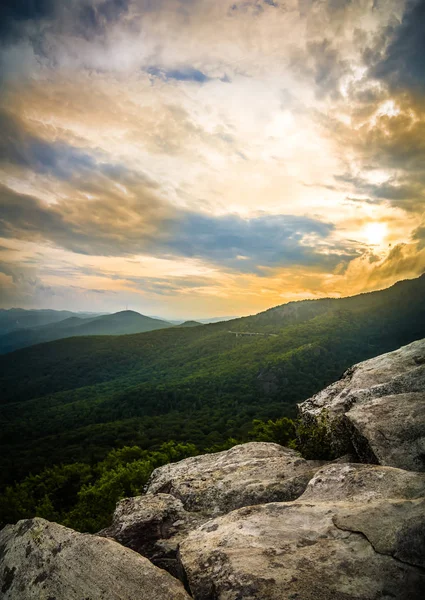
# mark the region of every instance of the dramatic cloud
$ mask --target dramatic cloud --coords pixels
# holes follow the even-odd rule
[[[415,90],[425,91],[425,67],[423,59],[425,52],[425,39],[424,35],[425,21],[425,3],[421,0],[409,0],[400,25],[394,27],[388,33],[389,42],[381,58],[372,70],[372,75],[389,83],[392,90],[398,92],[407,88]]]
[[[289,215],[262,215],[245,219],[237,215],[216,216],[191,212],[168,205],[156,197],[149,189],[138,186],[136,195],[132,198],[111,192],[89,202],[68,201],[46,204],[31,196],[19,194],[3,186],[0,191],[3,201],[2,218],[0,222],[0,237],[52,243],[56,246],[81,254],[109,256],[148,254],[155,256],[175,256],[200,259],[243,272],[258,272],[281,266],[308,265],[314,267],[331,268],[344,261],[352,260],[360,254],[360,245],[336,243],[330,239],[335,226],[312,218]],[[82,183],[83,190],[89,188]]]
[[[0,8],[0,244],[2,303],[102,310],[122,308],[123,303],[152,314],[190,317],[252,312],[291,299],[347,294],[383,287],[400,278],[418,276],[424,269],[425,132],[424,1],[402,0],[285,0],[69,0],[5,1]]]

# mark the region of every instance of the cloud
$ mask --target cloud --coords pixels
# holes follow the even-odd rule
[[[5,43],[13,43],[26,36],[30,37],[33,43],[37,45],[47,32],[48,35],[54,31],[64,31],[85,37],[104,34],[110,26],[120,20],[129,10],[130,0],[72,0],[62,3],[55,0],[3,0],[0,5],[0,39]]]
[[[52,18],[55,13],[55,0],[35,0],[31,1],[25,0],[3,0],[0,4],[0,40],[4,43],[14,41],[23,34],[22,29],[30,22],[34,22],[45,19]]]
[[[348,199],[353,202],[361,203],[376,204],[385,201],[390,205],[394,207],[401,208],[408,212],[415,212],[422,213],[425,200],[425,178],[421,175],[416,180],[414,176],[407,177],[391,178],[382,183],[372,183],[364,176],[354,176],[348,173],[343,175],[335,175],[335,181],[349,184],[356,193],[365,195],[370,197],[362,198],[355,198],[351,196]],[[367,170],[365,174],[367,177]]]
[[[420,249],[424,249],[425,247],[425,225],[422,225],[415,230],[412,235],[412,239],[417,242]]]
[[[329,95],[334,99],[341,98],[340,87],[343,79],[351,70],[350,63],[342,58],[341,54],[338,48],[333,45],[330,40],[326,38],[317,40],[308,41],[305,49],[300,49],[293,51],[291,63],[291,67],[300,73],[313,83],[316,95],[319,99]]]
[[[330,270],[343,260],[351,260],[359,254],[358,248],[336,244],[329,239],[335,228],[332,224],[308,217],[289,215],[261,215],[247,219],[237,215],[226,215],[214,217],[207,215],[189,213],[183,215],[169,242],[169,246],[178,254],[190,257],[198,257],[210,260],[216,264],[225,265],[241,272],[261,272],[268,268],[291,265],[319,265]]]
[[[24,125],[11,114],[0,110],[0,129],[2,133],[0,140],[0,163],[8,163],[29,168],[40,173],[49,173],[59,178],[70,178],[77,170],[92,170],[97,166],[94,158],[86,152],[62,142],[49,143],[25,129]]]
[[[423,58],[425,54],[425,2],[421,0],[409,0],[400,25],[393,28],[392,32],[387,31],[387,36],[391,39],[379,60],[373,67],[370,72],[372,76],[385,81],[393,91],[397,92],[401,89],[409,89],[425,91],[425,66]]]
[[[349,293],[386,283],[403,272],[416,273],[422,257],[422,229],[425,194],[425,108],[420,80],[423,75],[417,56],[424,49],[420,31],[423,3],[400,0],[285,0],[74,0],[59,2],[17,0],[0,6],[0,60],[3,76],[0,103],[0,172],[2,209],[0,232],[12,245],[28,248],[28,254],[15,254],[16,266],[62,293],[68,279],[79,289],[111,289],[159,298],[187,296],[233,298],[243,306],[249,294],[251,311],[282,300],[337,292]],[[367,222],[385,222],[389,237],[371,253],[362,242]],[[395,247],[408,238],[412,242],[387,258],[387,242]],[[129,258],[146,261],[129,273],[125,268]],[[176,269],[191,264],[190,276],[176,277]],[[155,260],[163,263],[158,276]]]
[[[98,2],[92,1],[83,1],[77,9],[77,13],[75,21],[78,25],[77,32],[89,40],[91,36],[104,34],[112,24],[120,20],[128,12],[131,0],[106,0]]]
[[[110,256],[145,254],[197,258],[241,272],[261,272],[265,269],[286,265],[308,265],[331,269],[342,261],[349,261],[359,255],[361,249],[354,244],[331,241],[334,225],[309,217],[286,215],[261,215],[247,219],[237,215],[217,216],[192,212],[171,206],[148,188],[140,184],[135,194],[121,195],[117,192],[105,192],[102,198],[84,202],[61,200],[48,206],[35,197],[17,193],[6,187],[0,189],[3,205],[0,233],[2,237],[48,242],[77,253]],[[87,183],[82,189],[91,189]]]

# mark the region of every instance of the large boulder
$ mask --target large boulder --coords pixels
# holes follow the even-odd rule
[[[219,515],[244,506],[275,501],[290,501],[300,496],[306,488],[308,482],[322,463],[315,461],[305,461],[297,452],[273,443],[253,442],[233,447],[223,452],[187,458],[179,462],[159,467],[153,473],[147,485],[147,495],[162,493],[169,494],[180,500],[186,511],[195,511],[211,516]]]
[[[113,538],[121,544],[134,550],[151,560],[155,565],[168,571],[175,576],[184,579],[184,574],[177,559],[178,546],[189,532],[205,522],[209,518],[201,513],[190,513],[185,510],[181,501],[168,494],[159,493],[123,499],[116,506],[111,525],[97,534],[101,536]]]
[[[15,525],[8,525],[0,533],[0,581],[1,599],[6,600],[168,600],[190,600],[188,595],[179,581],[153,565],[145,558],[111,540],[86,534],[81,534],[57,524],[38,518],[20,521]]]
[[[293,500],[302,494],[314,473],[323,463],[304,460],[294,451],[272,443],[247,443],[222,452],[190,458],[158,468],[153,473],[147,487],[146,495],[122,500],[118,503],[110,526],[102,531],[98,535],[110,537],[148,558],[156,565],[184,580],[184,575],[177,557],[178,546],[190,532],[214,516],[248,505],[277,501]]]
[[[402,468],[417,471],[425,471],[425,340],[420,340],[391,353],[385,354],[358,364],[348,370],[340,380],[299,405],[300,418],[307,425],[326,425],[333,448],[338,455],[354,451],[360,461]]]
[[[377,500],[365,506],[362,502],[304,502],[274,503],[243,508],[212,520],[191,533],[180,545],[180,558],[185,570],[193,597],[197,600],[296,600],[422,600],[425,587],[425,570],[421,567],[424,555],[424,499],[418,500]]]

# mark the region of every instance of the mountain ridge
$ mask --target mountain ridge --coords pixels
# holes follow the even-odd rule
[[[0,353],[6,353],[37,344],[70,337],[90,335],[122,335],[142,332],[171,327],[171,323],[145,316],[135,311],[126,310],[106,315],[82,318],[74,315],[63,320],[31,328],[12,331],[0,336]]]

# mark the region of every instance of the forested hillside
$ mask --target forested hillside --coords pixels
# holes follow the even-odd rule
[[[386,290],[344,299],[328,299],[290,303],[253,316],[204,326],[175,328],[129,336],[71,338],[25,349],[4,356],[0,358],[1,432],[1,483],[5,484],[50,465],[79,461],[96,464],[113,448],[133,443],[145,449],[154,449],[170,439],[196,444],[199,449],[222,443],[229,437],[243,439],[255,418],[264,419],[295,415],[295,402],[303,400],[339,377],[346,368],[359,361],[393,349],[425,335],[425,275],[415,280],[401,282]]]

